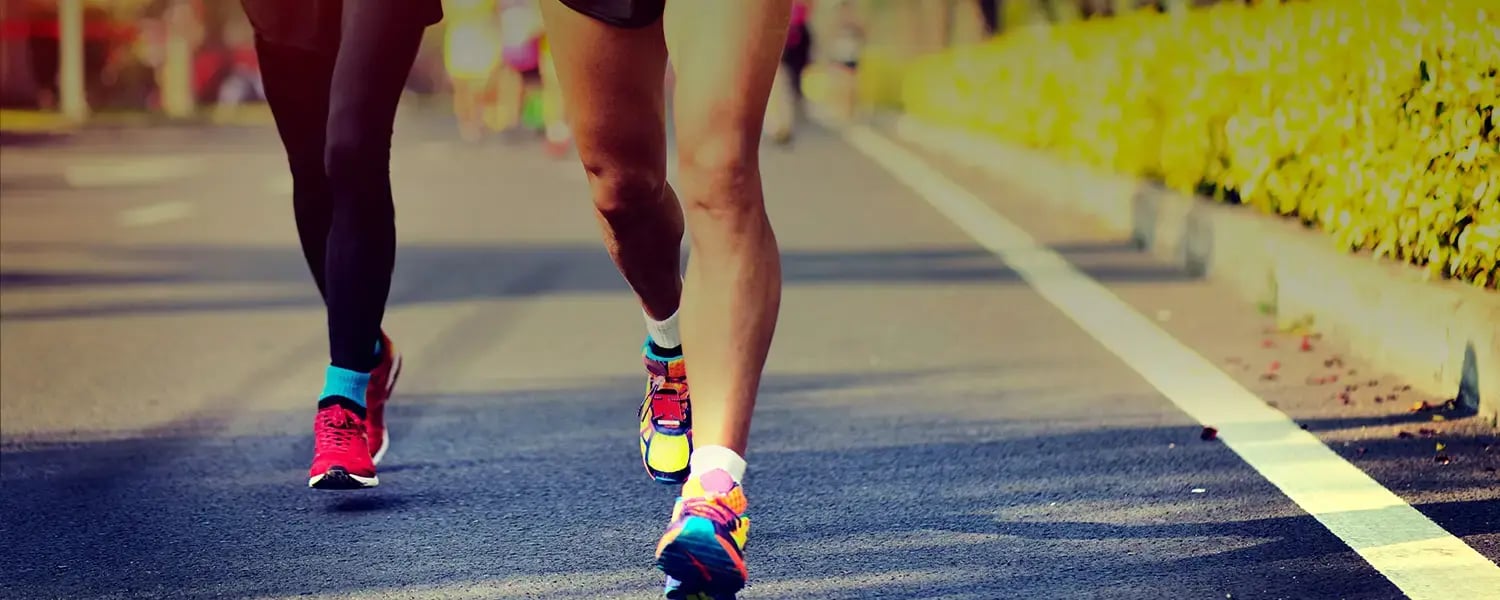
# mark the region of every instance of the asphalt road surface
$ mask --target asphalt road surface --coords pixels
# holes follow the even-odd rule
[[[462,145],[445,120],[416,114],[398,125],[394,172],[401,249],[386,327],[406,355],[406,372],[388,413],[393,439],[377,489],[351,494],[307,490],[311,416],[327,353],[321,304],[294,242],[287,175],[273,132],[265,128],[121,130],[7,144],[0,165],[0,598],[659,598],[650,554],[675,492],[646,479],[636,453],[640,311],[601,247],[577,162],[544,158],[538,145]],[[1403,598],[1403,590],[1302,505],[1224,441],[1199,439],[1204,426],[1139,369],[1157,358],[1149,348],[1111,350],[1039,288],[1048,280],[1000,259],[898,178],[831,131],[809,130],[791,150],[767,149],[763,160],[772,215],[784,252],[786,285],[782,316],[751,438],[752,583],[741,598],[1202,598]],[[1311,460],[1298,476],[1317,479],[1330,462],[1351,465],[1492,564],[1500,555],[1500,453],[1494,431],[1457,411],[1410,412],[1424,398],[1345,356],[1339,340],[1266,332],[1271,320],[1221,287],[1158,262],[1089,222],[1048,211],[983,176],[928,162],[1188,349],[1323,442],[1337,460]],[[1469,577],[1420,564],[1412,572],[1425,590],[1462,589]],[[1387,532],[1386,511],[1330,511],[1361,531]],[[1331,371],[1345,375],[1335,386],[1308,382]],[[1358,379],[1348,405],[1334,394]],[[1283,460],[1314,456],[1293,447]]]

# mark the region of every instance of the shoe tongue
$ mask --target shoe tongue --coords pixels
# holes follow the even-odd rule
[[[720,469],[713,469],[698,476],[699,483],[705,493],[716,494],[726,494],[733,490],[735,483],[732,477],[727,471]]]

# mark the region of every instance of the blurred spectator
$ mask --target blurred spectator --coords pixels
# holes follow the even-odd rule
[[[453,108],[462,139],[473,142],[478,141],[483,137],[485,128],[484,116],[501,56],[501,41],[496,0],[444,0],[444,63],[452,86]]]
[[[551,156],[559,158],[565,156],[571,145],[571,130],[566,120],[565,105],[547,37],[544,32],[540,46],[541,63],[540,72],[542,80],[541,91],[543,107],[544,134],[546,139],[545,150]]]
[[[812,6],[811,0],[793,0],[788,31],[780,67],[777,72],[767,113],[770,134],[773,141],[779,144],[786,144],[791,142],[795,125],[803,108],[803,76],[811,58],[813,46],[813,35],[808,22]]]
[[[543,27],[537,0],[500,0],[500,32],[502,67],[499,71],[496,92],[497,96],[490,122],[492,128],[516,139],[531,125],[526,118],[528,93],[539,89],[541,84],[540,55]]]
[[[34,95],[37,108],[44,110],[52,110],[58,107],[59,81],[61,63],[60,44],[60,27],[57,0],[26,0],[21,9],[21,23],[26,34],[28,60],[35,89]],[[116,22],[107,11],[98,6],[86,6],[84,15],[85,29],[84,66],[86,83],[86,89],[96,90],[110,56],[112,48],[129,29]]]
[[[235,20],[226,24],[224,31],[219,81],[214,97],[216,114],[225,118],[243,103],[264,101],[265,95],[260,75],[253,30],[246,20]]]
[[[840,0],[828,43],[828,58],[831,63],[830,76],[831,105],[843,119],[855,116],[857,101],[857,76],[858,64],[866,42],[867,30],[862,16],[854,0]]]
[[[977,0],[982,17],[986,37],[991,37],[999,33],[1003,25],[1001,16],[1003,9],[1003,2],[1000,0]],[[1047,0],[1041,0],[1041,4],[1047,4]]]

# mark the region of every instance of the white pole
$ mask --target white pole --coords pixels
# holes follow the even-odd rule
[[[194,19],[191,6],[183,0],[171,0],[163,20],[167,30],[161,94],[163,111],[171,118],[191,117],[195,109],[192,89],[191,72]]]
[[[85,66],[84,11],[83,0],[60,0],[58,7],[60,26],[59,44],[60,56],[59,83],[60,106],[65,118],[77,123],[87,120],[89,111],[85,88]]]

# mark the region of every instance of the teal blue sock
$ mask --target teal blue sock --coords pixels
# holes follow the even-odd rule
[[[365,395],[370,379],[370,374],[337,367],[330,365],[327,369],[325,377],[325,385],[321,397],[323,399],[336,396],[351,400],[363,407],[366,401]]]

